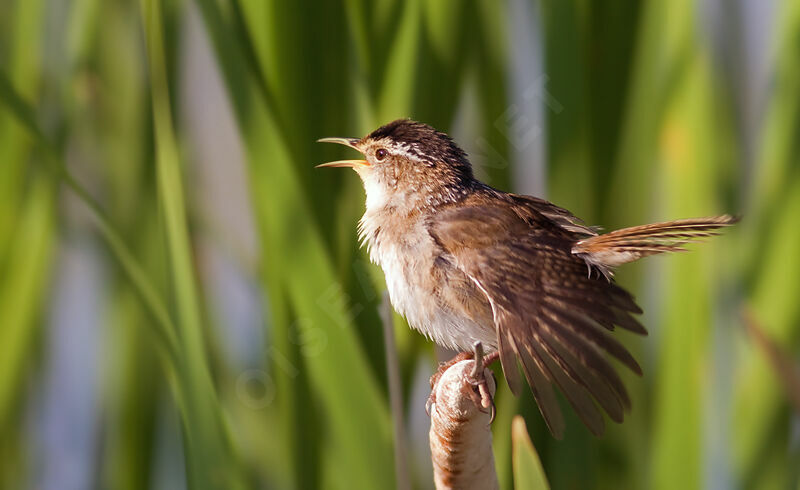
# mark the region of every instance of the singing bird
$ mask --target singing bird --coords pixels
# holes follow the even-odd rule
[[[465,353],[455,359],[469,358],[478,344],[489,354],[482,361],[487,365],[499,357],[505,378],[512,392],[518,394],[521,388],[518,361],[550,432],[561,439],[565,424],[552,385],[557,386],[591,432],[598,435],[604,431],[604,419],[598,405],[615,421],[620,423],[631,402],[622,381],[607,357],[611,356],[641,376],[642,370],[634,358],[609,332],[618,327],[643,335],[647,331],[633,315],[642,313],[632,295],[613,281],[613,268],[642,257],[665,252],[684,251],[682,245],[715,235],[738,219],[727,215],[679,220],[633,227],[600,234],[565,209],[539,198],[502,192],[475,179],[467,154],[447,135],[428,125],[404,118],[380,127],[363,138],[322,138],[320,142],[340,143],[360,152],[365,158],[324,163],[318,167],[351,167],[360,175],[366,194],[366,210],[359,224],[359,235],[372,260],[383,269],[392,306],[415,328],[440,345]],[[485,386],[485,380],[477,379],[475,384]]]

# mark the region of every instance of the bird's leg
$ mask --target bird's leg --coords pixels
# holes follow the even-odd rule
[[[489,390],[485,374],[486,368],[499,357],[499,352],[495,352],[485,355],[481,341],[476,341],[473,346],[474,367],[472,372],[468,381],[476,388],[477,393],[473,392],[474,396],[472,399],[482,411],[490,410],[491,417],[489,424],[493,422],[496,414],[496,410],[492,396]]]

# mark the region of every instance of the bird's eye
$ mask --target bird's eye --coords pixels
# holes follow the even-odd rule
[[[382,160],[386,157],[388,153],[387,150],[383,149],[384,148],[380,148],[375,152],[375,156],[377,160]]]

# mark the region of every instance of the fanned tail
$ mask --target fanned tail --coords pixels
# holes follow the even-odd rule
[[[571,252],[585,259],[591,270],[592,265],[609,278],[612,273],[611,268],[651,255],[667,252],[681,252],[686,250],[682,245],[702,241],[708,237],[719,235],[724,228],[739,222],[739,217],[722,215],[713,217],[685,219],[626,228],[581,240],[575,243]]]

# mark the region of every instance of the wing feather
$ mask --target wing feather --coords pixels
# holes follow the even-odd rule
[[[587,340],[575,335],[568,329],[548,318],[547,323],[553,322],[547,328],[551,338],[555,340],[566,352],[565,356],[571,358],[586,369],[575,368],[579,373],[584,372],[592,375],[591,382],[587,387],[592,393],[596,386],[599,393],[605,395],[610,394],[616,401],[607,405],[616,407],[618,404],[620,409],[630,407],[630,400],[620,377],[610,364]],[[619,416],[620,420],[622,416],[620,412]]]
[[[587,317],[576,313],[568,309],[546,305],[546,311],[558,321],[560,325],[567,328],[563,331],[564,335],[574,335],[599,347],[625,365],[635,373],[641,375],[642,371],[640,366],[624,346],[615,339],[599,330],[592,321]]]
[[[553,389],[551,381],[547,375],[545,365],[531,353],[530,347],[519,348],[509,328],[502,331],[498,330],[498,335],[500,339],[500,356],[504,374],[513,369],[515,383],[520,383],[518,382],[516,357],[520,360],[523,367],[523,371],[542,415],[551,433],[558,439],[562,439],[565,426],[564,420]],[[506,311],[500,314],[500,324],[508,324],[508,322],[519,321],[519,318],[509,317]]]
[[[541,361],[545,365],[547,372],[560,389],[581,420],[590,430],[594,435],[602,435],[605,426],[603,418],[586,389],[567,375],[567,367],[551,356],[546,346],[538,338],[536,342],[530,342],[526,345]]]
[[[558,438],[563,434],[564,422],[552,385],[556,385],[587,427],[595,434],[601,434],[605,426],[599,407],[618,423],[630,405],[630,399],[620,378],[606,356],[613,357],[636,373],[641,374],[639,365],[621,343],[604,332],[617,326],[644,335],[647,330],[631,315],[641,313],[631,294],[607,279],[587,275],[585,261],[571,252],[575,241],[594,232],[565,214],[552,211],[561,221],[555,225],[537,221],[535,209],[523,212],[508,205],[493,205],[484,202],[473,206],[463,205],[440,211],[429,225],[430,234],[442,248],[448,259],[477,285],[492,306],[502,368],[513,392],[518,393],[520,382],[517,365],[518,360],[550,431]]]

